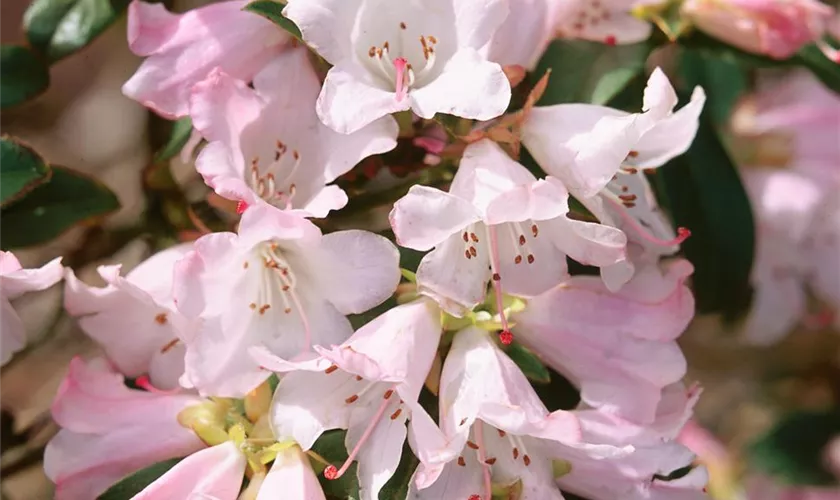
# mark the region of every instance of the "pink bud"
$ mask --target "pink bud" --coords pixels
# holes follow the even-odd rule
[[[819,41],[823,36],[833,12],[832,8],[815,0],[688,0],[683,6],[683,13],[700,29],[710,35],[746,51],[765,55],[778,59],[784,59],[790,57],[806,44]]]

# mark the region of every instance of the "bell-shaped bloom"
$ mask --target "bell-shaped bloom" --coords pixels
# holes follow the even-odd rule
[[[682,13],[701,30],[712,36],[746,51],[760,54],[779,59],[785,59],[793,55],[804,45],[821,40],[835,11],[831,7],[817,0],[797,0],[777,1],[755,0],[689,0],[682,5]],[[837,51],[823,44],[829,57],[838,62]]]
[[[236,78],[249,81],[271,60],[284,50],[290,38],[284,31],[258,15],[241,10],[249,3],[244,0],[224,1],[193,9],[183,14],[172,14],[161,4],[133,0],[128,9],[128,47],[136,54],[147,58],[122,88],[124,94],[169,119],[188,115],[190,94],[194,84],[206,78],[215,67]]]
[[[742,175],[752,205],[756,223],[756,256],[751,277],[754,292],[751,308],[744,325],[743,336],[750,343],[768,345],[779,341],[805,317],[807,300],[804,288],[814,257],[830,267],[837,255],[821,259],[811,252],[819,253],[821,248],[828,248],[830,255],[832,245],[824,246],[819,243],[826,241],[822,238],[810,239],[810,229],[816,218],[819,209],[826,204],[826,193],[820,185],[808,178],[795,172],[755,168],[743,170]],[[817,280],[830,280],[835,278],[827,276]],[[814,274],[821,275],[827,270],[823,269]]]
[[[245,456],[233,441],[227,441],[221,444],[198,451],[181,461],[134,496],[132,500],[151,500],[205,498],[211,498],[215,500],[237,500],[243,480],[247,461]]]
[[[289,2],[282,12],[300,28],[304,41],[334,66],[329,70],[317,103],[317,112],[324,124],[340,133],[351,133],[387,114],[410,109],[423,118],[432,118],[435,113],[446,113],[471,119],[488,120],[501,115],[509,104],[511,92],[508,80],[500,66],[487,60],[479,51],[489,40],[508,14],[508,2],[503,0],[439,0],[432,5],[390,0],[310,0]]]
[[[47,445],[44,458],[45,473],[56,485],[56,500],[75,500],[83,498],[95,498],[123,477],[160,461],[185,456],[202,449],[205,445],[191,430],[180,425],[176,417],[183,409],[202,402],[200,398],[189,395],[162,394],[130,389],[124,383],[123,377],[109,368],[101,359],[87,364],[78,357],[71,361],[69,372],[60,387],[52,406],[52,417],[63,428]]]
[[[495,31],[487,45],[482,50],[486,55],[487,59],[503,66],[517,65],[529,70],[533,70],[547,45],[555,36],[554,29],[555,12],[561,3],[553,0],[509,0],[510,12],[500,27]]]
[[[467,147],[448,193],[424,186],[413,186],[406,196],[396,202],[390,216],[392,227],[400,245],[419,250],[435,249],[423,258],[416,273],[420,291],[437,300],[446,311],[459,316],[484,301],[488,280],[506,293],[524,296],[537,295],[556,285],[567,277],[565,258],[567,254],[582,263],[600,266],[613,264],[624,257],[625,236],[618,229],[568,218],[568,192],[557,179],[550,177],[538,181],[527,169],[510,158],[495,142],[485,139]]]
[[[328,479],[336,479],[345,473],[352,462],[357,460],[361,500],[374,500],[398,466],[406,437],[420,462],[432,465],[446,459],[444,438],[431,418],[416,401],[436,354],[441,333],[440,312],[430,301],[420,299],[392,309],[365,325],[343,344],[317,350],[332,364],[323,370],[297,370],[281,377],[272,402],[271,417],[272,430],[278,440],[293,438],[307,451],[324,431],[332,429],[347,429],[346,441],[349,457],[341,467],[329,466],[324,473]],[[264,355],[261,363],[269,369],[273,368],[270,357]]]
[[[252,347],[263,347],[294,369],[296,362],[316,361],[312,346],[339,344],[352,335],[352,328],[345,315],[363,312],[389,298],[399,282],[398,252],[393,244],[381,236],[358,230],[341,231],[324,235],[307,219],[260,204],[245,210],[237,233],[212,233],[197,240],[192,251],[175,265],[174,296],[178,309],[189,318],[201,323],[192,338],[187,340],[185,383],[192,385],[202,394],[240,398],[271,375],[247,354]]]
[[[348,171],[365,157],[391,150],[396,146],[397,124],[392,117],[382,117],[353,134],[343,135],[329,129],[320,122],[315,112],[315,104],[321,85],[308,59],[308,50],[301,47],[289,50],[277,57],[253,78],[253,88],[218,69],[193,88],[190,113],[195,127],[209,142],[196,159],[196,167],[208,184],[221,196],[250,205],[261,199],[281,209],[300,209],[309,215],[320,217],[347,204],[347,196],[339,187],[325,185]]]
[[[560,179],[573,196],[581,200],[595,196],[605,188],[622,167],[629,169],[656,168],[686,151],[693,140],[698,127],[698,118],[705,102],[705,92],[699,87],[695,88],[689,103],[677,112],[673,111],[678,102],[677,95],[664,73],[658,68],[651,74],[644,92],[643,114],[633,114],[607,107],[587,104],[564,104],[532,108],[522,125],[522,142],[539,164],[547,173]]]
[[[3,309],[0,313],[0,331],[3,335],[0,339],[0,365],[4,365],[12,358],[13,354],[24,348],[27,343],[27,338],[23,323],[10,302],[28,292],[44,290],[61,280],[65,269],[61,264],[61,258],[56,258],[38,269],[24,269],[12,252],[0,251],[0,305]]]
[[[157,253],[143,262],[124,277],[120,276],[120,265],[98,267],[99,274],[108,285],[103,288],[90,286],[77,279],[71,269],[66,272],[64,305],[70,315],[76,317],[82,330],[103,348],[107,356],[121,373],[133,379],[147,374],[153,387],[168,390],[179,386],[179,377],[183,374],[185,349],[182,341],[188,334],[188,321],[175,307],[172,294],[173,275],[175,263],[192,249],[192,244],[182,244]]]
[[[574,277],[563,284],[529,301],[525,310],[514,315],[516,339],[537,352],[546,363],[580,387],[582,401],[588,405],[638,423],[652,422],[664,388],[680,380],[686,372],[686,361],[675,340],[684,331],[694,314],[694,298],[683,282],[693,271],[691,264],[683,260],[675,260],[664,265],[662,269],[652,266],[644,267],[645,273],[638,273],[619,293],[610,293],[599,278],[583,276]]]
[[[280,498],[287,498],[291,500],[325,500],[325,494],[311,466],[309,459],[299,446],[295,445],[284,449],[278,453],[268,473],[260,486],[256,500],[274,500]]]
[[[557,36],[563,38],[580,39],[604,43],[608,45],[625,44],[640,42],[648,38],[652,30],[650,23],[636,18],[631,14],[631,10],[638,2],[634,0],[550,0],[557,6],[555,14],[555,27]]]
[[[629,453],[633,448],[595,445],[580,442],[581,430],[578,419],[571,412],[559,411],[549,413],[522,372],[496,345],[487,332],[473,326],[456,333],[441,374],[440,409],[440,425],[451,449],[457,453],[448,463],[431,467],[421,463],[415,474],[410,498],[427,500],[448,499],[490,499],[493,486],[505,487],[520,483],[521,489],[518,498],[525,500],[563,499],[554,479],[553,461],[584,457],[606,460]]]

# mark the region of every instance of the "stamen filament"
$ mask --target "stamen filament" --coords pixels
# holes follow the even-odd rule
[[[501,284],[501,277],[499,273],[499,266],[498,239],[496,230],[496,226],[486,225],[488,235],[491,271],[493,272],[492,281],[496,297],[496,304],[503,330],[500,334],[500,339],[504,345],[509,345],[512,341],[512,336],[504,310],[503,295]]]
[[[678,245],[685,241],[691,234],[690,230],[684,227],[677,228],[678,235],[674,238],[670,240],[664,240],[651,234],[633,217],[624,210],[620,204],[611,199],[611,195],[604,198],[612,204],[613,204],[624,221],[629,225],[646,241],[656,245],[665,246],[671,246]]]
[[[480,420],[476,420],[474,424],[474,431],[476,442],[478,446],[477,450],[478,460],[482,468],[485,491],[485,498],[490,499],[492,496],[492,489],[490,465],[486,463],[487,456],[485,452],[486,448],[484,440],[483,429],[483,422]]]

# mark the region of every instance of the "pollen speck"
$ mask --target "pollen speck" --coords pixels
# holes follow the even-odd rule
[[[163,325],[167,323],[167,314],[165,313],[161,313],[157,315],[156,315],[154,319],[156,320],[154,321],[160,325]]]

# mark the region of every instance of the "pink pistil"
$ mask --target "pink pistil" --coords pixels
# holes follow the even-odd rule
[[[510,345],[513,340],[513,336],[510,330],[504,309],[503,298],[503,294],[501,284],[501,277],[499,274],[499,265],[498,242],[496,230],[495,226],[487,226],[489,238],[489,246],[491,269],[493,274],[492,281],[496,298],[496,303],[502,326],[502,331],[500,334],[500,341],[505,345]]]
[[[407,93],[407,87],[405,83],[407,64],[407,60],[401,56],[393,60],[396,73],[395,79],[396,81],[396,99],[398,102],[403,100]]]

